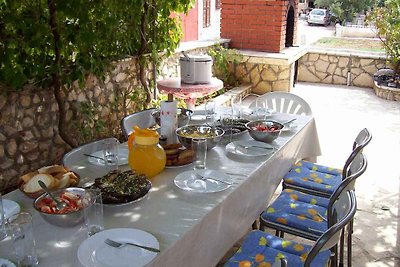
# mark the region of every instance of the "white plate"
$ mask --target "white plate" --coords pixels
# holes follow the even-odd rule
[[[83,241],[79,247],[77,253],[78,259],[80,263],[87,267],[112,267],[116,266],[121,267],[139,267],[144,266],[157,256],[157,253],[129,245],[119,248],[112,247],[104,243],[104,240],[108,238],[118,242],[132,242],[138,244],[159,249],[159,244],[156,238],[152,234],[138,229],[128,228],[116,228],[103,231],[96,234]]]
[[[0,258],[0,264],[1,266],[5,265],[5,267],[16,267],[16,265],[10,261],[6,259],[2,258]]]
[[[118,148],[118,165],[124,165],[128,164],[128,158],[129,152],[127,148]],[[100,166],[104,166],[105,164],[104,160],[98,159],[91,157],[87,157],[88,161],[92,164]],[[103,151],[97,151],[95,152],[90,154],[95,157],[104,158]]]
[[[193,170],[183,172],[177,175],[174,180],[175,185],[181,189],[201,193],[210,193],[219,192],[224,190],[230,187],[232,182],[231,178],[226,174],[222,172],[214,170],[210,170],[204,169],[206,170],[197,170],[195,171],[204,177],[212,178],[210,179],[200,179],[196,177]],[[220,180],[219,181],[211,179],[213,178]],[[226,182],[220,182],[224,180]]]
[[[266,143],[253,140],[248,140],[246,141],[234,141],[226,145],[226,151],[237,155],[250,156],[262,156],[271,154],[274,150],[275,147],[271,145]],[[273,149],[265,149],[260,147],[271,148]],[[248,146],[251,148],[246,148],[243,146]]]
[[[2,199],[4,214],[5,220],[6,220],[12,216],[19,213],[20,211],[20,207],[18,203],[14,201],[6,199]],[[1,223],[1,219],[0,221]]]

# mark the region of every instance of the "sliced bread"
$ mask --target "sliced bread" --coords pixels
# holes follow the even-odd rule
[[[28,193],[33,193],[42,190],[38,182],[39,180],[43,182],[49,189],[55,188],[55,182],[53,181],[57,180],[52,176],[48,174],[41,174],[39,173],[32,177],[24,186],[24,191]]]

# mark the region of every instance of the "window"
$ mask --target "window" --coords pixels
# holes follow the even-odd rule
[[[215,0],[215,9],[220,9],[221,7],[221,0]]]
[[[211,4],[211,0],[203,0],[203,28],[205,28],[210,27],[211,23],[209,22],[211,21],[210,18],[211,9],[210,4]]]

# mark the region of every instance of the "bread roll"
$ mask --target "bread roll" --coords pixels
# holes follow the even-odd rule
[[[39,169],[38,170],[39,173],[46,174],[56,175],[60,173],[64,173],[63,174],[67,172],[64,167],[65,166],[59,165],[53,165],[49,166],[46,166]]]
[[[33,177],[40,172],[36,171],[33,171],[35,172],[31,172],[24,175],[20,177],[21,181],[22,179],[24,183],[26,183]]]
[[[53,181],[57,180],[52,176],[48,174],[41,174],[39,173],[32,177],[24,186],[24,191],[28,193],[34,193],[39,191],[43,189],[39,185],[38,181],[42,181],[49,189],[53,189],[55,185],[55,182]]]
[[[70,179],[69,175],[64,175],[59,181],[58,189],[59,188],[67,188],[70,184]]]

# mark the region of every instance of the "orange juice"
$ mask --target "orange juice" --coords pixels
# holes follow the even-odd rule
[[[164,149],[158,144],[159,138],[158,133],[154,131],[147,129],[141,129],[135,126],[134,137],[129,139],[128,143],[129,147],[129,153],[128,162],[131,168],[137,172],[141,174],[145,174],[149,178],[153,177],[159,173],[165,168],[166,160],[166,155]]]

